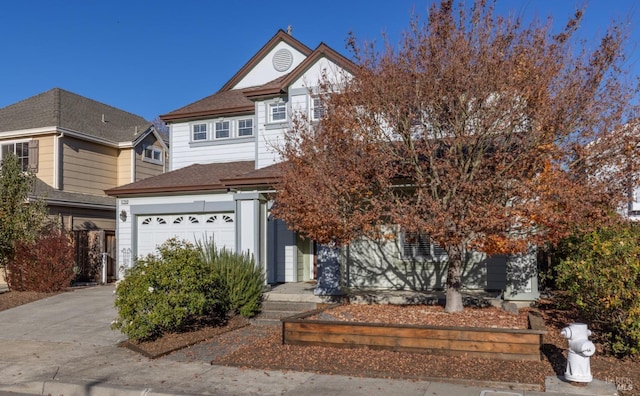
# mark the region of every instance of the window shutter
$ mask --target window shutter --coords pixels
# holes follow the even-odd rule
[[[36,174],[38,172],[39,164],[38,158],[39,158],[39,140],[30,140],[28,147],[29,150],[28,169]]]

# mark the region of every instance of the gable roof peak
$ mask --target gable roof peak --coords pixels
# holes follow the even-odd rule
[[[263,59],[275,46],[281,42],[284,42],[302,53],[306,56],[310,55],[313,51],[308,47],[280,28],[273,37],[226,83],[222,87],[219,92],[231,90],[237,83],[251,71],[253,67],[257,65],[259,61]]]

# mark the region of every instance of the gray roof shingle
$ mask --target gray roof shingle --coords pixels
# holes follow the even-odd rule
[[[73,93],[59,88],[54,88],[50,90],[5,107],[0,109],[0,137],[2,132],[45,127],[58,127],[67,129],[90,136],[114,142],[121,142],[132,141],[141,133],[146,132],[152,125],[142,117]]]

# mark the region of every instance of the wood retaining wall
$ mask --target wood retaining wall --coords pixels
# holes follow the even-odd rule
[[[529,313],[529,329],[475,328],[388,324],[306,319],[325,310],[320,309],[282,319],[282,330],[283,344],[298,345],[310,345],[336,347],[367,347],[397,351],[415,352],[444,355],[462,355],[472,357],[511,360],[541,360],[541,352],[542,338],[547,332],[541,317],[535,313]]]

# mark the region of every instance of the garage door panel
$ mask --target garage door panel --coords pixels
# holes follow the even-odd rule
[[[210,213],[205,214],[157,215],[138,216],[137,245],[138,256],[155,252],[157,246],[173,236],[193,243],[207,239],[213,238],[214,243],[220,248],[225,247],[231,250],[235,250],[235,217],[233,213]]]

